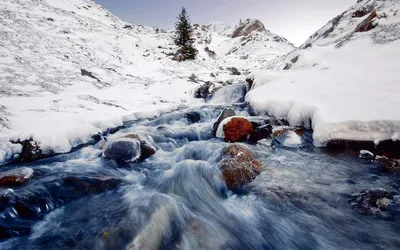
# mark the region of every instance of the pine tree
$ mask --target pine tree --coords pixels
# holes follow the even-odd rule
[[[187,13],[185,8],[183,7],[177,19],[179,19],[178,20],[175,26],[175,40],[174,40],[176,45],[181,47],[178,51],[183,55],[184,59],[195,59],[195,58],[197,54],[197,50],[193,47],[192,42],[193,44],[192,33],[192,27],[190,23],[189,17]]]

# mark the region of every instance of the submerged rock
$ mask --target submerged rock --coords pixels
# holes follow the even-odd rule
[[[224,179],[228,188],[232,190],[238,188],[243,185],[252,181],[256,176],[260,174],[262,165],[248,149],[243,146],[237,144],[233,144],[224,149],[223,153],[225,158],[220,162],[219,167],[222,172],[223,179]]]
[[[68,188],[78,192],[82,194],[95,194],[104,192],[116,188],[121,182],[121,180],[114,178],[107,178],[85,177],[74,177],[70,176],[72,177],[66,177],[63,181],[64,183]]]
[[[229,117],[235,116],[236,114],[234,110],[230,108],[225,108],[222,112],[217,119],[217,120],[213,125],[213,135],[216,136],[216,134],[219,124],[225,119]]]
[[[117,140],[112,142],[108,145],[107,146],[103,153],[103,157],[107,158],[111,158],[124,161],[127,162],[133,162],[139,159],[141,155],[141,144],[139,140],[137,139],[125,138],[121,138]]]
[[[189,112],[188,112],[184,114],[184,117],[191,123],[195,123],[199,121],[200,121],[201,117],[200,113],[193,111]]]
[[[358,213],[370,215],[379,213],[387,211],[388,207],[393,202],[393,197],[388,191],[381,189],[372,189],[370,190],[364,190],[359,194],[355,195],[349,200],[350,204]]]
[[[216,135],[219,138],[221,138],[228,142],[239,142],[246,141],[250,135],[253,131],[253,128],[251,122],[245,118],[244,117],[234,116],[235,117],[230,117],[225,119],[219,124]]]
[[[31,168],[23,167],[22,168],[12,169],[12,170],[0,173],[0,186],[13,186],[22,185],[28,182],[33,174],[33,170]]]
[[[273,132],[273,138],[278,141],[278,142],[284,146],[289,147],[300,147],[304,144],[303,141],[302,137],[303,133],[304,133],[302,129],[298,128],[286,127],[280,127],[282,128],[275,129]]]

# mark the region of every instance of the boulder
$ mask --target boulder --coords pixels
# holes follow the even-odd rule
[[[188,112],[184,114],[184,116],[188,121],[188,122],[192,123],[196,123],[196,122],[200,121],[201,117],[200,113],[193,111],[189,112]]]
[[[250,121],[243,117],[237,116],[232,116],[234,117],[229,117],[223,120],[219,125],[216,134],[217,137],[223,139],[228,142],[239,142],[246,141],[250,135],[253,131],[252,125]]]
[[[223,150],[224,159],[220,162],[219,167],[222,173],[222,176],[225,181],[228,188],[232,190],[239,188],[243,185],[252,181],[256,176],[260,174],[262,165],[249,150],[245,147],[237,144],[232,144],[234,145],[230,145]]]
[[[24,167],[20,167],[22,168],[13,169],[5,172],[1,172],[0,175],[0,186],[5,187],[22,185],[28,182],[31,178],[33,174],[33,170],[30,168]]]
[[[121,138],[117,140],[112,142],[106,146],[106,148],[103,153],[103,157],[108,158],[112,158],[117,160],[121,160],[127,162],[134,162],[138,160],[140,158],[141,154],[141,144],[139,140],[138,139],[126,138]]]
[[[350,204],[358,213],[365,214],[369,215],[387,211],[389,206],[393,200],[393,196],[387,191],[382,189],[373,189],[369,190],[364,190],[359,194],[353,195],[353,197],[349,200]]]
[[[149,142],[153,140],[152,139],[150,136],[146,137],[144,136],[140,136],[136,134],[129,134],[124,137],[126,138],[135,139],[140,141],[141,154],[139,160],[140,161],[142,161],[155,154],[156,152],[156,148]]]
[[[302,137],[303,133],[304,133],[302,129],[298,128],[288,127],[281,127],[276,129],[275,129],[272,134],[274,139],[284,146],[289,147],[300,147],[304,145]]]
[[[213,125],[213,135],[215,136],[219,125],[223,120],[229,117],[235,116],[236,114],[234,110],[230,108],[225,108],[221,113],[217,119],[217,120]]]

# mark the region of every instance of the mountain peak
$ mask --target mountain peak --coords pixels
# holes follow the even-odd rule
[[[245,21],[240,23],[238,27],[234,30],[231,37],[233,38],[242,36],[246,36],[250,34],[250,33],[254,31],[263,32],[263,31],[266,32],[267,31],[263,23],[257,19],[253,19],[247,18]]]

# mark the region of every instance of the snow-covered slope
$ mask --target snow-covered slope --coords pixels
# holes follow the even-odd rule
[[[365,0],[358,3],[331,21],[325,26],[314,34],[300,49],[292,52],[283,58],[278,58],[270,62],[265,69],[254,74],[255,80],[254,89],[247,95],[247,99],[255,109],[280,117],[287,118],[291,124],[313,126],[315,145],[322,145],[329,140],[336,139],[368,140],[378,142],[384,140],[400,140],[400,114],[397,110],[400,106],[400,62],[400,24],[399,1]]]
[[[236,27],[231,27],[220,22],[215,22],[208,25],[195,26],[194,32],[198,46],[200,51],[204,50],[206,47],[216,54],[215,59],[221,63],[248,70],[253,70],[256,68],[266,65],[269,61],[278,56],[282,56],[295,49],[294,45],[284,38],[267,30],[259,20],[253,19],[247,19]]]
[[[20,147],[10,145],[9,140],[13,140],[33,138],[44,151],[67,152],[73,147],[89,140],[91,136],[111,127],[120,126],[123,121],[174,109],[183,104],[188,105],[200,102],[193,99],[193,92],[201,83],[188,82],[188,78],[193,72],[203,81],[243,81],[246,75],[232,76],[225,68],[235,66],[242,72],[245,64],[230,64],[234,61],[222,61],[223,55],[215,57],[204,51],[207,45],[200,39],[211,33],[214,43],[218,38],[235,41],[226,45],[229,51],[237,42],[228,37],[233,31],[229,26],[215,23],[204,30],[199,30],[198,48],[200,52],[198,60],[179,63],[170,59],[177,48],[173,45],[172,31],[160,31],[155,28],[125,23],[94,2],[86,0],[0,0],[0,163],[10,158]],[[245,61],[256,64],[251,58]],[[289,52],[283,49],[281,54]]]

